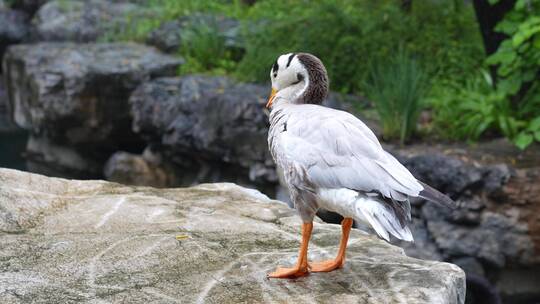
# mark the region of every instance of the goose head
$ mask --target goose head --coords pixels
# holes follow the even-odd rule
[[[272,84],[272,92],[266,107],[269,108],[278,103],[286,102],[296,104],[303,104],[307,103],[314,104],[321,104],[327,96],[329,88],[327,72],[320,59],[311,54],[305,53],[288,53],[278,57],[270,72],[270,76]]]

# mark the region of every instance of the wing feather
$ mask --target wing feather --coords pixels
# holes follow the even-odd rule
[[[304,168],[311,183],[322,188],[346,188],[364,191],[371,191],[376,190],[385,196],[396,200],[403,201],[409,196],[418,196],[423,187],[404,166],[399,163],[392,155],[384,151],[373,132],[361,121],[349,113],[314,105],[299,105],[290,112],[287,122],[287,131],[282,133],[280,137],[282,151],[289,161],[295,162]]]

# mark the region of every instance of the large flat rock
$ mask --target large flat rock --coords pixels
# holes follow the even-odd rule
[[[292,264],[296,259],[299,236],[299,218],[285,204],[271,200],[258,192],[230,184],[206,184],[191,188],[157,189],[146,187],[129,187],[101,181],[69,181],[0,168],[0,297],[3,303],[101,303],[110,302],[149,303],[255,303],[315,302],[339,303],[464,303],[465,275],[461,269],[452,264],[419,260],[405,256],[401,249],[358,231],[353,231],[349,246],[348,261],[344,269],[294,280],[267,280],[266,274],[279,264]],[[311,259],[331,258],[336,251],[341,229],[336,225],[316,223],[309,253]]]

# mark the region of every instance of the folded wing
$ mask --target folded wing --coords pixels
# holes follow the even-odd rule
[[[399,201],[407,200],[408,196],[417,197],[424,188],[408,170],[391,155],[383,150],[375,135],[364,123],[349,113],[313,105],[301,105],[296,111],[292,111],[287,122],[287,130],[281,134],[280,144],[283,153],[288,160],[303,168],[311,184],[321,188],[346,188],[365,192],[376,191],[389,198]]]

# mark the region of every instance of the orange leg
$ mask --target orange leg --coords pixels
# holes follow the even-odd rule
[[[309,274],[307,257],[308,245],[311,235],[313,227],[313,222],[303,223],[302,228],[302,238],[300,247],[298,260],[296,266],[289,268],[279,267],[273,272],[267,275],[267,277],[272,278],[295,278],[305,276]]]
[[[315,272],[328,272],[343,267],[345,261],[345,257],[348,239],[349,239],[349,235],[353,222],[353,218],[344,218],[341,224],[342,226],[342,237],[341,239],[338,253],[335,259],[319,262],[309,263],[310,271]]]

